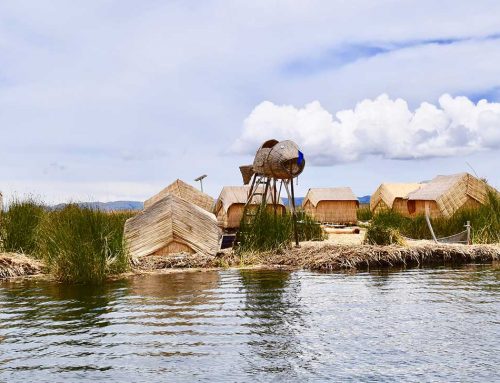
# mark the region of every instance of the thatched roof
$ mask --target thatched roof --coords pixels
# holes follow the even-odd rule
[[[215,201],[212,197],[202,192],[196,188],[190,185],[179,179],[178,179],[169,185],[157,194],[144,202],[144,207],[145,209],[152,205],[164,197],[168,194],[172,194],[196,205],[209,212],[213,211]]]
[[[410,193],[415,191],[422,187],[422,184],[416,183],[382,183],[372,195],[370,199],[370,208],[373,210],[381,200],[391,209],[396,198],[407,198]]]
[[[317,206],[318,203],[322,201],[354,201],[358,202],[357,198],[350,187],[338,187],[334,188],[310,188],[307,193],[302,203],[303,207],[308,201],[314,206]]]
[[[217,214],[222,208],[227,212],[230,206],[234,204],[246,204],[250,187],[248,186],[225,186],[222,190],[217,201],[215,210]],[[259,195],[255,195],[252,201],[255,204],[260,204],[263,198]],[[272,199],[269,194],[267,197],[267,203],[272,205]],[[259,187],[259,192],[264,192],[264,186]],[[284,205],[280,197],[278,204],[284,206]]]
[[[127,220],[125,224],[125,238],[131,257],[139,257],[154,254],[174,242],[185,245],[197,253],[207,255],[215,255],[218,249],[221,232],[217,225],[217,220],[213,214],[187,201],[172,194],[167,195],[137,215]]]
[[[436,202],[442,214],[446,216],[450,216],[466,202],[468,197],[473,199],[482,204],[486,203],[488,190],[495,190],[485,182],[467,173],[459,173],[451,175],[439,175],[426,184],[420,189],[408,195],[408,200],[413,201],[432,201]]]
[[[426,184],[421,188],[409,194],[408,199],[411,200],[427,200],[436,201],[451,189],[456,186],[461,182],[466,182],[469,175],[468,173],[458,173],[460,174],[448,175],[439,175]]]

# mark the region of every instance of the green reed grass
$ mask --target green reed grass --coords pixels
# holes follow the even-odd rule
[[[28,197],[23,200],[17,199],[13,199],[9,204],[8,210],[0,213],[0,250],[10,252],[29,254],[33,254],[37,245],[37,236],[36,232],[40,222],[46,214],[46,210],[43,204],[34,197]]]
[[[372,219],[373,215],[373,214],[369,207],[362,207],[358,209],[357,210],[357,220],[360,221],[368,221]]]
[[[293,218],[291,213],[287,212],[283,214],[275,214],[267,209],[262,209],[258,208],[249,223],[243,218],[240,225],[240,229],[238,235],[238,249],[240,253],[260,252],[265,251],[282,250],[291,247],[291,244],[294,239]],[[313,240],[322,240],[326,237],[321,227],[313,219],[303,212],[297,212],[297,230],[300,241]]]
[[[64,282],[83,283],[100,283],[109,275],[124,272],[128,267],[128,257],[123,242],[123,229],[125,220],[130,217],[131,213],[108,213],[97,209],[70,204],[58,211],[52,211],[45,215],[38,228],[38,239],[37,254],[46,261],[50,271],[56,278]]]
[[[489,192],[487,203],[475,209],[460,209],[452,216],[448,218],[437,218],[430,220],[437,237],[444,237],[459,233],[465,229],[464,226],[468,220],[472,225],[471,238],[473,243],[500,243],[500,197],[496,194]],[[404,236],[415,239],[433,239],[423,215],[411,218],[402,216],[401,214],[390,210],[380,212],[375,214],[370,225],[375,227],[390,228],[397,230]]]

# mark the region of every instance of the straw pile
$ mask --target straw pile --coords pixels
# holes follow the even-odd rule
[[[317,270],[351,270],[398,266],[406,267],[448,265],[478,262],[490,262],[500,260],[500,245],[475,245],[471,246],[443,244],[437,245],[428,241],[410,246],[340,245],[321,243],[303,243],[301,248],[296,248],[283,252],[249,253],[240,258],[231,251],[220,252],[216,257],[178,255],[177,257],[143,257],[135,266],[136,271],[148,271],[172,268],[200,268],[256,266],[270,268],[302,269]]]
[[[11,253],[0,253],[0,279],[4,278],[8,278],[20,276],[24,276],[40,274],[43,268],[43,264],[38,261],[21,254]]]
[[[387,246],[365,245],[352,246],[327,244],[323,246],[310,246],[299,249],[293,249],[287,254],[277,254],[271,257],[267,261],[273,264],[292,266],[314,270],[327,270],[360,269],[397,266],[410,267],[416,266],[456,264],[476,262],[490,262],[500,259],[500,245],[477,245],[471,246],[443,244],[423,243],[415,246],[401,246],[393,245]]]

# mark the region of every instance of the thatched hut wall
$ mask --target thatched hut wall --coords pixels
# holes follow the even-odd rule
[[[182,252],[195,253],[206,255],[215,255],[219,249],[219,242],[221,233],[214,215],[191,203],[172,194],[168,195],[135,216],[127,220],[125,224],[124,235],[127,247],[133,258],[151,255],[164,255]]]
[[[357,198],[349,187],[342,187],[338,188],[313,188],[309,189],[303,201],[302,206],[305,212],[313,217],[317,221],[325,223],[329,223],[348,224],[357,222],[357,210],[359,203]]]
[[[408,202],[407,198],[401,198],[397,197],[399,198],[395,198],[393,203],[392,210],[404,216],[410,216],[410,213],[408,209]]]
[[[245,186],[228,186],[223,188],[216,203],[215,212],[219,226],[228,229],[235,229],[239,228],[241,220],[243,216],[244,210],[248,197],[249,187]],[[261,204],[261,197],[257,194],[248,209],[255,209]],[[266,209],[271,212],[275,210],[271,198],[268,194]],[[284,213],[286,209],[282,201],[280,200],[277,206],[277,212],[280,214]],[[259,188],[260,192],[265,191],[263,187]]]
[[[319,222],[343,224],[353,224],[357,222],[357,215],[358,203],[355,201],[321,201],[314,207],[310,201],[308,201],[302,206],[305,212]]]

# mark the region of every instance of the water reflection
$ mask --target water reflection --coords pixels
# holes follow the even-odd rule
[[[89,381],[170,381],[181,382],[204,381],[389,381],[498,381],[500,308],[498,302],[500,295],[499,270],[494,266],[469,266],[459,269],[446,268],[372,271],[355,274],[235,270],[136,276],[97,288],[70,286],[42,281],[25,281],[18,283],[0,283],[0,381],[18,382]]]
[[[246,295],[245,308],[245,315],[252,319],[249,325],[250,331],[248,344],[251,350],[246,359],[248,373],[259,372],[270,374],[279,374],[290,377],[297,376],[297,365],[299,360],[303,359],[303,350],[296,333],[303,323],[301,307],[299,302],[300,280],[292,276],[289,272],[277,271],[263,271],[241,270],[240,273],[242,285],[244,286]],[[302,368],[307,368],[303,363]]]

